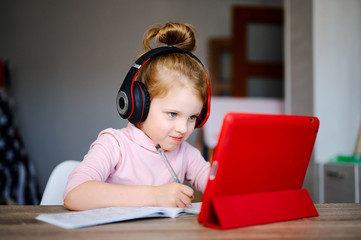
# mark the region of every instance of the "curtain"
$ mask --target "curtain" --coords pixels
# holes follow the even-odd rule
[[[29,159],[18,129],[16,125],[12,114],[7,95],[4,90],[0,90],[0,204],[30,204],[34,205],[39,204],[40,195],[34,167],[29,160]]]

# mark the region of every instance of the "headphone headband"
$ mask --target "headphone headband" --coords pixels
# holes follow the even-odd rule
[[[186,54],[190,56],[196,60],[203,66],[202,62],[193,54],[190,52],[180,48],[172,46],[166,46],[164,47],[160,47],[152,49],[147,52],[138,58],[134,63],[142,66],[148,59],[152,59],[157,56],[162,55],[169,53],[177,53]]]
[[[122,118],[127,119],[134,124],[142,122],[145,120],[148,114],[150,102],[149,94],[144,84],[135,80],[142,66],[152,59],[158,56],[170,53],[179,53],[188,55],[196,60],[203,66],[202,62],[193,54],[183,49],[172,46],[168,46],[166,47],[161,47],[153,49],[147,52],[137,59],[134,64],[128,72],[119,91],[118,91],[116,103],[118,112]],[[206,102],[203,107],[200,116],[197,118],[196,127],[202,127],[207,120],[209,115],[210,103],[210,88],[209,81],[207,78],[207,98]]]

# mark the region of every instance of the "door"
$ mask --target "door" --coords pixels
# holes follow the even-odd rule
[[[284,44],[283,41],[283,8],[257,7],[252,7],[236,6],[233,9],[232,44],[232,96],[257,97],[262,97],[283,98],[284,94],[284,78],[283,55]]]

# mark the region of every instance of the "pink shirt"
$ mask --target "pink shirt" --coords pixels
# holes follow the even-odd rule
[[[109,183],[125,185],[151,185],[156,186],[174,182],[174,180],[160,156],[155,147],[156,144],[139,129],[129,123],[127,127],[119,130],[113,129],[107,129],[101,132],[96,140],[91,146],[89,151],[80,164],[70,174],[66,188],[64,192],[64,197],[74,188],[82,183],[91,180],[95,180]],[[199,191],[204,192],[209,173],[210,164],[204,160],[199,151],[186,142],[182,142],[174,151],[164,153],[181,182],[188,180]]]

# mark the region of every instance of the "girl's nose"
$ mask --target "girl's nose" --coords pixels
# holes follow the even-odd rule
[[[180,119],[177,123],[175,130],[179,133],[182,134],[186,133],[187,129],[187,121],[182,120]]]

